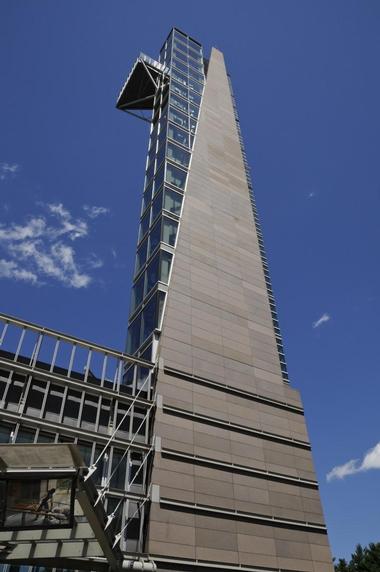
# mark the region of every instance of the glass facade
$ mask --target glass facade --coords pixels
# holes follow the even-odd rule
[[[170,270],[175,252],[176,239],[183,201],[205,79],[204,72],[202,46],[180,31],[173,29],[160,52],[159,62],[167,67],[169,71],[168,77],[162,77],[154,99],[151,130],[147,160],[134,276],[131,301],[127,343],[127,352],[140,355],[144,352],[145,359],[151,359],[152,336],[155,329],[160,329],[164,309],[166,292],[170,276]]]

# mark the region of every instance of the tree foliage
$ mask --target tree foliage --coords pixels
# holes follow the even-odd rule
[[[380,542],[378,543],[371,543],[366,547],[363,548],[360,544],[357,545],[355,551],[351,556],[351,560],[348,562],[344,559],[339,559],[335,564],[335,572],[380,572]]]

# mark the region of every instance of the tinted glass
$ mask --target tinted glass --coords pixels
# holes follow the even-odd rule
[[[178,143],[186,147],[189,147],[189,136],[188,132],[184,131],[178,127],[170,123],[168,125],[168,137],[172,139]]]
[[[170,184],[174,185],[183,190],[185,186],[187,173],[168,163],[166,171],[166,181]]]

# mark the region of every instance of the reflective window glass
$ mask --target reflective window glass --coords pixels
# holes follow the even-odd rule
[[[168,163],[166,171],[166,181],[170,184],[174,185],[183,190],[185,187],[187,173]]]
[[[78,422],[81,400],[81,392],[73,390],[68,390],[63,414],[63,423],[71,425],[76,426]]]
[[[173,57],[177,59],[186,64],[188,59],[186,54],[178,50],[173,49]]]
[[[0,443],[9,443],[11,434],[14,430],[14,426],[6,424],[2,422],[0,424]]]
[[[149,255],[151,255],[159,243],[161,238],[161,221],[159,220],[154,226],[151,231],[149,237]]]
[[[140,304],[142,302],[144,290],[144,275],[142,275],[134,285],[133,284],[131,295],[131,312],[134,312],[135,310]]]
[[[99,417],[98,427],[98,431],[106,433],[108,430],[110,418],[111,406],[111,402],[110,400],[105,398],[106,397],[102,397],[101,400],[100,412]]]
[[[160,166],[165,156],[165,141],[164,139],[158,151],[157,156],[157,167]]]
[[[146,175],[145,184],[146,184],[152,179],[154,171],[155,166],[155,162],[153,161],[148,167],[146,171]]]
[[[192,91],[190,91],[189,94],[189,98],[192,104],[193,103],[194,103],[199,106],[201,102],[201,96]]]
[[[165,188],[164,193],[164,203],[163,208],[168,211],[178,216],[180,215],[181,208],[182,202],[182,195],[168,188]]]
[[[199,107],[193,104],[190,104],[190,115],[191,117],[198,118],[199,112]]]
[[[162,241],[172,246],[174,246],[175,242],[178,225],[178,223],[174,220],[163,217],[162,236]]]
[[[192,69],[190,69],[189,74],[191,77],[193,79],[202,84],[203,84],[203,74],[197,72]]]
[[[203,88],[204,87],[190,77],[189,80],[189,87],[198,93],[202,94]]]
[[[168,283],[170,270],[172,259],[172,254],[169,253],[165,251],[161,251],[161,258],[160,277],[160,281],[161,281],[167,284]]]
[[[190,129],[191,133],[195,133],[196,128],[197,124],[197,121],[193,118],[191,118],[190,121]]]
[[[202,61],[202,57],[201,53],[197,50],[192,49],[189,45],[189,51],[188,49],[189,56],[193,58],[195,61],[200,62]]]
[[[158,193],[153,201],[152,206],[152,223],[160,213],[162,208],[162,191]]]
[[[115,488],[120,489],[124,491],[126,484],[127,462],[127,454],[123,451],[113,449],[112,465],[111,472],[112,475],[110,483],[111,488]]]
[[[171,73],[171,77],[176,80],[180,83],[186,86],[188,85],[188,77],[187,75],[180,72],[175,69],[172,69]]]
[[[186,75],[187,75],[188,71],[188,66],[180,61],[174,58],[173,57],[172,63],[175,67],[178,70]]]
[[[170,86],[172,94],[173,92],[185,98],[189,97],[188,96],[188,89],[179,83],[176,82],[172,80]]]
[[[64,388],[56,385],[52,384],[50,388],[46,403],[45,410],[45,418],[52,420],[58,420],[60,413],[62,404],[62,400],[64,391]]]
[[[141,268],[145,262],[146,261],[147,251],[147,245],[148,241],[146,238],[141,244],[138,249],[136,254],[136,258],[135,273],[137,273]]]
[[[172,121],[182,127],[186,129],[188,129],[189,121],[187,116],[183,113],[171,107],[169,107],[169,120]]]
[[[196,52],[201,53],[202,51],[202,49],[201,45],[189,38],[188,40],[189,46],[190,48],[195,50]]]
[[[172,93],[171,95],[170,102],[172,104],[179,108],[186,113],[188,113],[188,105],[187,101],[179,97],[175,94]]]
[[[46,383],[39,381],[34,381],[30,387],[27,397],[25,409],[25,414],[30,415],[39,416],[42,409],[43,402],[46,391]]]
[[[178,143],[186,147],[189,147],[189,134],[176,126],[170,123],[168,125],[168,137],[172,139]]]
[[[151,199],[152,191],[152,182],[146,189],[144,192],[143,196],[142,205],[142,212],[143,212],[149,203]]]
[[[188,50],[188,47],[186,42],[183,42],[176,38],[175,38],[173,42],[173,47],[178,50],[180,50],[185,53],[187,54]]]
[[[85,394],[82,413],[80,427],[88,429],[95,430],[96,417],[98,408],[99,398],[88,394]]]
[[[92,443],[82,441],[78,441],[77,445],[80,451],[83,460],[85,464],[88,468],[91,464],[92,448]]]
[[[140,345],[140,339],[141,317],[141,312],[129,326],[128,330],[127,343],[127,353],[134,353]]]
[[[149,264],[146,271],[146,291],[144,292],[148,293],[154,285],[158,282],[159,274],[159,253],[158,253]]]
[[[143,237],[146,233],[149,227],[150,212],[148,208],[148,210],[142,218],[140,224],[138,241],[140,242]]]
[[[28,428],[24,427],[20,427],[17,433],[16,442],[19,443],[33,443],[34,441],[35,433],[35,429]]]
[[[167,150],[167,158],[174,162],[179,164],[182,166],[187,167],[189,164],[190,156],[190,152],[189,152],[174,144],[168,141]]]
[[[141,343],[152,333],[156,326],[156,307],[157,295],[155,294],[148,303],[144,309],[142,313],[142,336]]]
[[[154,180],[154,195],[159,190],[163,182],[164,178],[164,165],[162,165],[158,172],[156,174]]]

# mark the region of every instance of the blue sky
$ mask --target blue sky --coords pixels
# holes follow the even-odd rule
[[[365,457],[380,441],[379,420],[380,382],[378,319],[380,315],[379,224],[380,200],[379,150],[380,146],[380,33],[380,5],[378,1],[318,0],[207,2],[147,2],[143,5],[125,0],[68,0],[64,2],[3,0],[0,7],[0,194],[0,286],[2,311],[117,348],[124,347],[131,280],[149,126],[114,109],[117,94],[140,50],[154,57],[173,24],[202,41],[207,52],[212,44],[224,51],[232,78],[255,189],[292,382],[302,393],[332,548],[336,557],[348,556],[357,542],[380,541],[378,506],[380,446]]]

